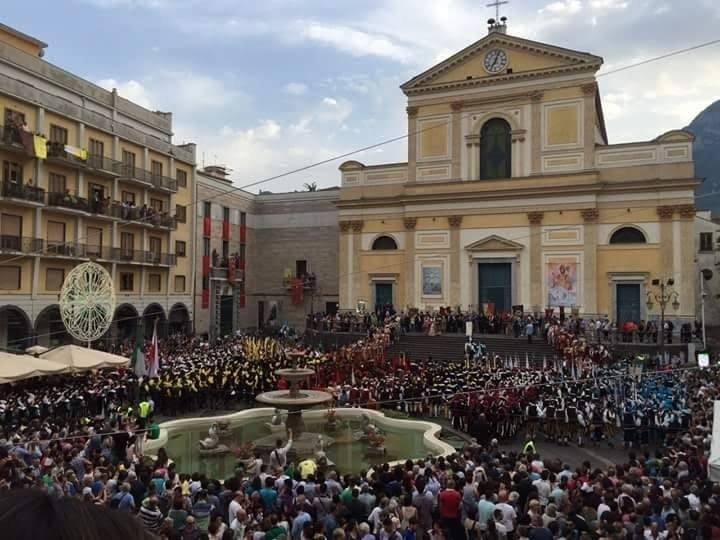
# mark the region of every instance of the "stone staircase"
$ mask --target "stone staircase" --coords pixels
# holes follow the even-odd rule
[[[434,360],[445,362],[464,359],[464,345],[467,339],[463,334],[445,334],[437,336],[429,336],[417,333],[404,334],[397,343],[394,343],[387,352],[387,358],[393,358],[404,352],[409,360],[416,362],[426,360],[430,355]],[[519,358],[520,366],[525,367],[526,355],[532,366],[541,367],[545,356],[548,363],[557,357],[555,350],[539,338],[534,339],[532,344],[528,344],[526,338],[501,335],[478,334],[473,336],[473,341],[485,343],[489,355],[498,355],[505,359],[506,357]]]

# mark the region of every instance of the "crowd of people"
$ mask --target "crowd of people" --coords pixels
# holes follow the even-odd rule
[[[46,526],[54,512],[85,516],[84,527],[95,522],[97,508],[108,507],[114,524],[118,515],[126,516],[124,537],[182,539],[274,539],[441,540],[448,539],[525,540],[596,539],[659,540],[720,538],[720,486],[707,480],[707,456],[711,435],[713,399],[720,398],[720,371],[686,366],[647,369],[638,377],[638,362],[613,362],[601,345],[593,346],[575,336],[570,325],[552,324],[545,333],[560,355],[541,366],[517,359],[468,355],[448,364],[426,359],[386,358],[385,351],[404,324],[394,312],[369,314],[365,339],[327,351],[305,347],[302,341],[283,342],[271,337],[236,336],[210,343],[184,335],[162,341],[158,378],[138,380],[131,369],[50,378],[3,386],[0,402],[0,506],[13,505],[19,515],[34,508],[46,509],[42,521],[11,519],[0,511],[0,531],[13,531],[24,522],[23,537],[33,537],[33,527]],[[265,463],[264,456],[239,462],[231,478],[208,478],[194,471],[179,471],[164,449],[151,459],[143,455],[142,444],[153,417],[183,415],[205,409],[229,410],[249,405],[257,393],[282,386],[273,372],[290,365],[289,350],[302,352],[302,364],[314,367],[317,374],[304,384],[333,391],[337,406],[396,409],[409,416],[445,417],[457,430],[467,432],[473,440],[455,455],[414,460],[395,466],[383,465],[369,471],[340,471],[321,462],[310,467],[293,461],[284,451]],[[627,462],[603,469],[586,462],[573,468],[537,451],[544,438],[562,444],[624,444],[630,451]],[[516,453],[500,450],[500,442],[520,435]],[[75,498],[93,510],[77,510]],[[130,344],[117,351],[130,354]]]

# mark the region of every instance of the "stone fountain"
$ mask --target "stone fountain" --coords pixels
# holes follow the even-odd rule
[[[291,429],[293,433],[293,448],[300,454],[306,454],[314,449],[317,443],[317,434],[304,432],[304,425],[302,417],[302,410],[327,403],[334,398],[330,393],[323,391],[300,389],[300,382],[315,374],[314,370],[307,368],[297,368],[298,359],[304,355],[300,352],[294,351],[289,353],[291,367],[275,370],[276,375],[288,382],[289,386],[288,390],[280,390],[265,392],[255,396],[258,402],[283,410],[287,411],[287,418],[284,424],[287,429]],[[262,449],[267,448],[271,450],[275,448],[275,443],[278,438],[286,439],[286,433],[276,433],[256,441],[256,447]],[[325,446],[329,446],[333,441],[328,437],[324,437]]]

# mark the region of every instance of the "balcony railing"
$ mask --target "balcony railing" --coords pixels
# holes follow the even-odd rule
[[[54,161],[77,167],[86,167],[87,162],[79,157],[78,157],[65,151],[65,144],[60,142],[51,141],[47,143],[47,157],[48,161]]]
[[[43,189],[33,186],[10,182],[3,182],[2,187],[2,195],[5,197],[39,203],[43,203],[45,193]]]
[[[53,256],[76,257],[83,258],[87,257],[87,247],[84,243],[70,242],[56,242],[48,241],[43,252],[46,256]]]
[[[61,193],[51,192],[47,194],[47,202],[48,206],[52,206],[65,208],[82,211],[87,213],[103,215],[110,217],[113,215],[110,207],[108,201],[104,199],[100,200],[89,199],[70,194],[69,192]]]
[[[20,150],[24,150],[21,131],[19,128],[12,126],[0,127],[0,145],[5,149]]]
[[[166,213],[159,213],[151,209],[126,206],[119,202],[113,201],[111,210],[113,217],[128,221],[133,221],[157,227],[163,227],[171,229],[175,229],[177,225],[175,217],[171,216]]]
[[[0,234],[0,251],[5,253],[9,252],[16,253],[24,253],[28,254],[41,252],[43,243],[42,239],[38,239],[13,235]]]
[[[113,159],[98,155],[89,155],[87,161],[87,166],[96,171],[107,173],[113,176],[116,176],[120,174],[120,170],[122,163]]]
[[[316,278],[314,274],[303,276],[298,278],[290,277],[284,277],[283,282],[284,286],[287,290],[291,290],[298,279],[302,281],[303,289],[306,290],[313,290],[316,288],[317,282]]]
[[[124,248],[113,248],[113,252],[112,259],[123,262],[134,262],[146,264],[161,265],[174,265],[177,257],[173,254],[163,253],[154,253],[149,251],[139,250],[135,250]]]
[[[177,190],[177,181],[174,179],[160,175],[154,174],[150,171],[122,163],[119,166],[120,176],[125,179],[129,179],[152,185],[155,189],[161,189],[176,192]]]

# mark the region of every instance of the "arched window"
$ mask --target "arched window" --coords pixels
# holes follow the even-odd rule
[[[394,239],[389,236],[384,235],[376,238],[372,245],[372,250],[397,250],[397,245]]]
[[[613,233],[610,239],[610,244],[642,244],[646,243],[646,239],[644,233],[640,230],[634,227],[622,227]]]
[[[480,179],[486,179],[511,178],[511,127],[507,121],[501,118],[494,118],[487,121],[481,129],[480,138]]]

